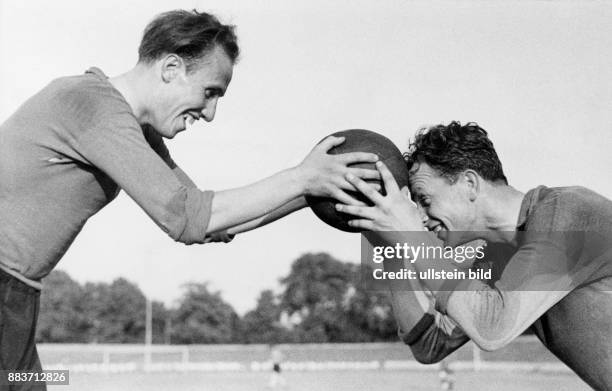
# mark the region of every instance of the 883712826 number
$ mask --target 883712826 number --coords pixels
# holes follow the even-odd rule
[[[69,370],[53,370],[31,371],[8,370],[4,370],[0,372],[0,385],[15,385],[38,384],[44,383],[48,385],[69,385]]]

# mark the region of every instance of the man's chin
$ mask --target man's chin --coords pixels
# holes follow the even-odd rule
[[[463,245],[472,241],[479,238],[468,235],[468,232],[460,231],[444,231],[443,236],[438,236],[439,239],[443,241],[445,247],[446,246],[455,247]]]
[[[442,224],[441,224],[437,227],[440,228],[438,231],[434,231],[435,234],[438,239],[446,243],[449,237],[449,233],[450,235],[452,233]]]
[[[162,134],[163,137],[169,139],[173,139],[177,134],[182,132],[186,130],[186,128],[177,128],[179,129],[174,129],[170,131],[164,132]]]
[[[167,139],[171,139],[175,137],[180,132],[185,130],[185,128],[182,129],[178,126],[174,127],[170,126],[161,126],[157,127],[152,125],[149,125],[155,132],[156,133],[160,136]]]
[[[437,235],[439,239],[443,242],[444,246],[448,246],[453,247],[460,245],[460,236],[458,232],[449,231],[445,229],[444,229],[440,231],[439,231]]]
[[[442,229],[442,230],[439,231],[435,233],[436,237],[440,240],[446,244],[447,237],[446,232],[446,231]]]

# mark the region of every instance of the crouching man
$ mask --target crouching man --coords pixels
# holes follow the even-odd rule
[[[419,132],[406,155],[410,173],[410,188],[399,189],[392,176],[383,164],[377,163],[387,190],[385,197],[361,180],[349,174],[348,179],[375,204],[370,207],[338,204],[338,210],[357,216],[351,225],[372,231],[365,236],[390,244],[401,242],[440,244],[454,247],[475,240],[485,240],[488,244],[487,253],[494,252],[499,254],[489,260],[498,271],[497,278],[486,282],[476,279],[410,281],[411,289],[392,288],[393,304],[401,336],[421,362],[438,362],[470,339],[484,350],[495,350],[503,347],[530,327],[544,345],[592,387],[599,390],[612,390],[612,208],[612,201],[584,187],[537,187],[524,194],[508,185],[496,152],[485,130],[474,123],[464,125],[454,122],[447,126],[439,125]],[[433,268],[451,271],[457,267],[449,262],[404,262],[401,266],[418,272]],[[500,256],[500,247],[511,250],[508,257]],[[423,293],[431,292],[432,301]]]

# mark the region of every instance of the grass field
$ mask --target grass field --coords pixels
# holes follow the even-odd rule
[[[268,374],[263,372],[217,373],[196,373],[192,372],[180,373],[151,373],[95,374],[75,373],[70,376],[70,386],[49,386],[50,391],[72,390],[111,391],[127,390],[132,391],[165,391],[170,390],[193,391],[267,391]],[[286,391],[358,391],[365,390],[388,391],[429,391],[440,390],[437,372],[405,371],[365,371],[290,372],[283,374],[287,381]],[[460,372],[455,375],[455,391],[508,391],[512,390],[531,391],[539,390],[572,391],[590,390],[590,388],[573,374],[550,374],[503,372]]]
[[[104,391],[108,390],[151,391],[171,390],[258,391],[270,390],[267,386],[270,373],[269,350],[268,345],[220,345],[152,346],[147,357],[143,345],[39,345],[39,351],[45,369],[70,369],[70,386],[49,386],[50,391],[73,390]],[[283,375],[287,383],[286,391],[358,391],[365,390],[388,391],[432,391],[441,389],[438,365],[423,366],[415,362],[408,348],[400,343],[382,344],[336,344],[278,345],[285,357]],[[480,352],[469,343],[450,356],[448,362],[454,370],[455,391],[496,391],[517,390],[528,391],[543,390],[574,391],[589,390],[588,386],[544,348],[540,342],[531,337],[520,338],[502,350],[491,353]]]

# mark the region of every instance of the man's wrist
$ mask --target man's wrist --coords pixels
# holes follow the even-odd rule
[[[309,179],[305,171],[301,165],[299,165],[294,167],[287,170],[287,174],[289,178],[291,188],[296,189],[296,196],[308,195],[309,191]]]

